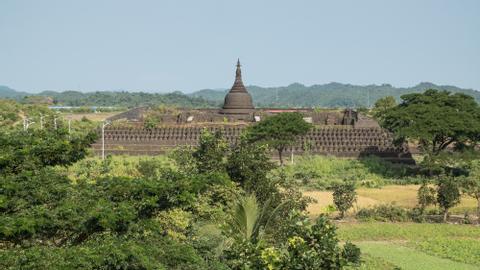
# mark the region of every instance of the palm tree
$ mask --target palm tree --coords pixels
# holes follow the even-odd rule
[[[268,227],[270,221],[277,211],[279,209],[285,204],[283,203],[277,206],[273,211],[269,212],[270,204],[270,200],[267,200],[263,207],[260,206],[254,194],[249,194],[240,199],[236,205],[232,218],[232,222],[231,227],[235,236],[250,242],[255,243],[261,238],[262,231]]]

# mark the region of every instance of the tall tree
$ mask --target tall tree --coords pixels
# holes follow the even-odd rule
[[[281,113],[277,115],[269,117],[255,125],[254,125],[249,128],[249,137],[251,141],[265,143],[271,148],[275,149],[278,153],[281,165],[283,165],[283,152],[290,146],[294,145],[298,136],[304,135],[312,128],[312,124],[305,122],[301,113],[294,112],[292,113]]]
[[[440,91],[431,89],[421,94],[409,94],[402,96],[402,103],[388,111],[382,124],[386,128],[394,133],[399,141],[405,141],[418,142],[422,150],[429,156],[437,156],[450,146],[470,145],[475,144],[480,130],[480,108],[474,98],[465,94],[457,93],[453,95],[446,91]]]

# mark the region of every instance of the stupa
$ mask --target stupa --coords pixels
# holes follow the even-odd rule
[[[242,115],[254,113],[255,109],[253,105],[252,98],[245,87],[242,80],[241,67],[239,59],[238,58],[236,69],[236,75],[234,83],[231,89],[225,97],[224,104],[220,113],[225,114],[244,114]]]
[[[198,145],[201,133],[206,129],[212,132],[220,130],[229,144],[233,145],[237,142],[245,128],[270,116],[287,112],[296,112],[302,114],[305,121],[313,124],[314,128],[306,135],[298,139],[297,143],[286,150],[298,156],[304,153],[356,158],[374,155],[395,162],[415,163],[406,145],[399,146],[395,144],[393,135],[386,130],[382,129],[376,121],[352,109],[338,110],[316,110],[312,108],[255,108],[252,101],[252,97],[243,84],[240,61],[237,59],[235,82],[225,97],[222,108],[204,108],[200,109],[180,108],[170,111],[155,111],[148,107],[137,108],[112,116],[107,120],[114,121],[122,121],[123,125],[111,126],[105,130],[105,142],[107,154],[154,155],[167,153],[179,145],[186,145],[193,146]],[[159,124],[154,128],[145,128],[145,117],[153,117]],[[92,146],[97,154],[101,153],[101,140]]]

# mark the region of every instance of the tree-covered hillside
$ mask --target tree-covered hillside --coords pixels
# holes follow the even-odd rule
[[[29,94],[16,91],[7,87],[0,87],[0,98],[6,98],[15,99],[21,101],[30,102],[25,98],[29,96],[51,97],[56,105],[71,106],[104,106],[127,107],[136,107],[148,105],[155,105],[166,104],[179,107],[199,108],[215,106],[215,102],[208,101],[200,97],[194,97],[188,96],[178,91],[166,94],[154,93],[132,92],[115,92],[111,91],[91,92],[86,93],[75,91],[66,91],[62,92],[46,91],[36,94]]]
[[[73,91],[60,92],[41,92],[39,95],[48,96],[53,98],[55,103],[70,106],[111,106],[132,107],[136,107],[148,105],[153,105],[166,104],[181,107],[211,107],[215,104],[200,97],[191,97],[179,92],[174,92],[165,94],[136,92],[110,92],[108,91],[84,93]]]
[[[479,102],[480,100],[480,92],[469,89],[464,89],[453,86],[441,86],[430,83],[421,83],[413,87],[405,88],[397,88],[388,84],[360,86],[348,84],[335,83],[307,86],[297,83],[284,87],[270,87],[266,88],[255,86],[247,86],[248,90],[251,94],[255,105],[261,107],[367,107],[372,106],[374,102],[380,98],[387,96],[393,96],[400,102],[400,96],[410,93],[421,93],[428,89],[433,89],[446,90],[454,93],[459,92],[472,96]],[[221,104],[227,90],[214,90],[207,89],[194,92],[191,96],[204,98]]]
[[[306,86],[299,83],[295,83],[285,87],[267,87],[251,86],[247,87],[253,98],[256,107],[368,107],[373,106],[374,102],[380,98],[387,96],[394,96],[399,102],[402,95],[412,93],[421,93],[428,89],[446,90],[453,93],[461,92],[474,97],[480,103],[480,92],[470,89],[464,89],[453,86],[443,86],[430,83],[421,83],[413,87],[405,88],[397,88],[388,84],[360,86],[348,84],[334,83],[319,85]],[[199,108],[212,107],[221,107],[227,90],[216,90],[208,89],[200,90],[188,95],[178,91],[165,94],[156,93],[103,91],[91,92],[68,91],[62,92],[46,91],[36,94],[30,94],[23,92],[19,92],[4,86],[0,86],[0,98],[11,98],[20,101],[29,95],[49,97],[53,98],[55,104],[67,106],[102,106],[133,107],[166,104],[181,107]]]
[[[15,99],[22,98],[28,94],[23,92],[19,92],[6,86],[0,85],[0,98],[10,98]]]

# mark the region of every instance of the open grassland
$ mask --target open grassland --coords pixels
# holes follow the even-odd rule
[[[392,265],[405,269],[480,269],[480,226],[465,225],[414,223],[387,223],[374,222],[370,223],[340,223],[338,232],[341,241],[352,241],[360,247],[366,259],[360,269],[392,269]]]
[[[357,201],[350,213],[361,208],[367,208],[376,205],[392,203],[402,207],[411,208],[415,207],[417,204],[417,191],[420,185],[390,185],[380,188],[359,188],[357,191],[358,196]],[[327,212],[328,205],[333,205],[332,191],[305,191],[304,195],[308,196],[316,200],[316,202],[311,204],[308,208],[310,215],[315,216]],[[474,198],[467,196],[463,196],[460,204],[451,209],[451,213],[463,215],[467,212],[471,214],[475,213],[476,205],[476,201]]]

